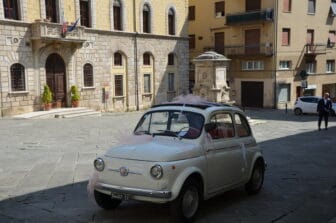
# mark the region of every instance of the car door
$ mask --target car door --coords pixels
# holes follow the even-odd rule
[[[234,123],[235,121],[237,139],[240,145],[240,151],[243,162],[242,164],[241,173],[243,177],[241,180],[246,179],[249,177],[250,172],[253,167],[253,162],[252,164],[254,154],[258,148],[256,141],[252,134],[252,132],[249,124],[245,116],[238,112],[237,111],[234,115]]]
[[[241,148],[237,139],[235,131],[234,124],[231,112],[218,112],[211,115],[209,122],[214,124],[215,127],[208,132],[208,136],[210,139],[207,143],[206,147],[207,169],[208,182],[207,186],[210,194],[211,193],[224,189],[233,185],[240,181],[241,177],[242,158],[241,153]]]

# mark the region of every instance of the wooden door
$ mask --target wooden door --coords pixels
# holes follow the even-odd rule
[[[245,54],[256,54],[260,53],[260,30],[258,29],[251,29],[249,30],[245,30]]]
[[[89,1],[87,0],[81,0],[80,3],[80,11],[81,25],[88,27],[92,27],[90,25],[90,12]]]
[[[54,0],[45,0],[46,13],[46,17],[51,19],[51,22],[56,23],[57,23],[57,16],[56,5],[56,1]]]
[[[51,54],[48,58],[46,62],[46,74],[47,84],[51,90],[52,91],[53,101],[55,102],[57,101],[61,101],[63,106],[67,105],[66,104],[66,87],[65,68],[65,64],[62,58],[57,54]]]
[[[264,91],[264,86],[263,82],[258,82],[248,81],[244,81],[246,82],[241,82],[241,97],[242,103],[241,103],[243,107],[263,107]]]

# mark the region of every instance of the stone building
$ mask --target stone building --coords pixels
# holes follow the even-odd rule
[[[70,87],[75,84],[80,90],[80,105],[99,110],[116,111],[126,111],[146,108],[153,104],[171,100],[174,96],[188,92],[188,37],[186,23],[188,4],[187,0],[54,0],[9,0],[0,2],[0,101],[1,115],[10,115],[32,111],[41,110],[41,96],[44,85],[48,84],[52,91],[54,103],[66,108],[71,106],[70,95]]]
[[[189,7],[190,60],[208,50],[213,50],[231,59],[228,71],[228,81],[231,97],[238,105],[253,107],[270,107],[281,108],[293,106],[297,97],[304,95],[312,95],[321,96],[324,91],[329,91],[332,97],[336,97],[336,77],[335,64],[336,52],[335,48],[336,38],[335,24],[336,6],[335,0],[240,0],[230,1],[218,0],[214,1],[190,0]],[[194,74],[191,66],[190,78],[193,82]]]

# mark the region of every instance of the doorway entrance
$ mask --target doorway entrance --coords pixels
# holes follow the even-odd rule
[[[67,105],[66,88],[66,79],[65,64],[62,58],[57,54],[52,54],[47,57],[45,68],[46,66],[46,78],[47,84],[52,92],[53,102],[59,106],[64,107]]]

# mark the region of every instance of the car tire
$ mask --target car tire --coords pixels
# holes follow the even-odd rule
[[[330,116],[335,116],[336,114],[334,110],[332,108],[329,113]]]
[[[197,180],[192,179],[188,179],[183,186],[178,196],[171,204],[171,213],[174,218],[174,221],[181,222],[192,222],[198,210],[200,204],[201,198],[200,185]]]
[[[99,206],[104,209],[109,210],[114,209],[118,207],[122,201],[120,200],[111,198],[109,195],[102,193],[96,190],[94,190],[94,194],[95,200],[98,205]]]
[[[264,178],[265,166],[262,160],[257,160],[253,168],[251,176],[249,181],[245,184],[245,188],[248,194],[253,195],[253,194],[257,194],[261,189],[263,184]]]
[[[301,115],[302,114],[302,110],[299,108],[295,108],[294,110],[294,114],[297,115]]]

